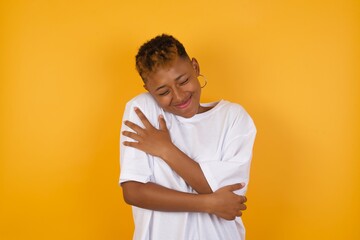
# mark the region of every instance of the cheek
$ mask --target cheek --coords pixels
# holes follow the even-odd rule
[[[168,96],[162,96],[164,97],[159,97],[155,98],[156,101],[160,107],[165,108],[170,104],[171,98]]]
[[[195,92],[200,93],[201,91],[201,87],[199,83],[200,82],[195,82],[192,86],[192,90]]]
[[[194,89],[200,90],[201,88],[200,83],[197,78],[195,79],[194,80],[193,84],[192,84]]]
[[[201,89],[199,82],[197,80],[193,80],[192,82],[181,87],[181,90],[187,92],[199,92]]]

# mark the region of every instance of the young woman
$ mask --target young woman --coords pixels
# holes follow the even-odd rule
[[[125,201],[132,206],[135,225],[134,240],[234,240],[245,239],[244,227],[240,217],[246,208],[245,204],[246,200],[245,193],[248,181],[253,144],[255,139],[256,129],[252,119],[240,105],[223,100],[204,104],[200,104],[201,86],[199,82],[200,68],[196,58],[190,59],[183,45],[174,37],[163,34],[152,39],[141,46],[136,57],[136,67],[144,83],[144,87],[148,92],[139,95],[128,102],[123,117],[120,153],[121,163],[120,181]]]

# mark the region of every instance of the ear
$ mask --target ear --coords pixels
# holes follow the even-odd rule
[[[194,69],[198,77],[200,74],[200,68],[199,64],[195,58],[192,58],[191,62]]]

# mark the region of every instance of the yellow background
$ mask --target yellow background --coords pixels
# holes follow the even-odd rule
[[[93,1],[6,0],[0,2],[0,107],[0,239],[130,239],[133,229],[131,210],[123,201],[118,181],[119,168],[118,157],[119,131],[124,104],[133,96],[143,91],[141,82],[135,71],[134,57],[140,44],[159,33],[167,32],[179,38],[187,48],[189,54],[196,57],[201,65],[201,70],[209,82],[203,93],[203,101],[213,101],[223,98],[242,104],[252,116],[258,128],[248,195],[248,209],[244,214],[248,240],[360,239],[360,179],[359,174],[360,70],[360,5],[358,0],[311,0],[299,1],[276,0],[172,1],[168,0],[146,1]]]

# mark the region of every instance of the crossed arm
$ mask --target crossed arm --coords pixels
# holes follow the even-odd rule
[[[159,129],[157,129],[151,124],[143,113],[138,108],[134,108],[136,113],[145,127],[143,128],[130,121],[125,121],[125,125],[135,132],[125,131],[122,134],[136,141],[134,142],[126,141],[122,143],[126,146],[132,147],[162,159],[199,194],[185,193],[163,187],[154,183],[143,183],[131,181],[122,183],[124,198],[127,203],[138,207],[160,211],[187,212],[204,212],[214,214],[225,219],[231,220],[238,216],[242,215],[241,211],[246,209],[246,197],[237,195],[233,191],[241,189],[245,185],[239,184],[230,185],[213,192],[208,183],[198,163],[191,159],[172,143],[164,118],[159,115]]]

